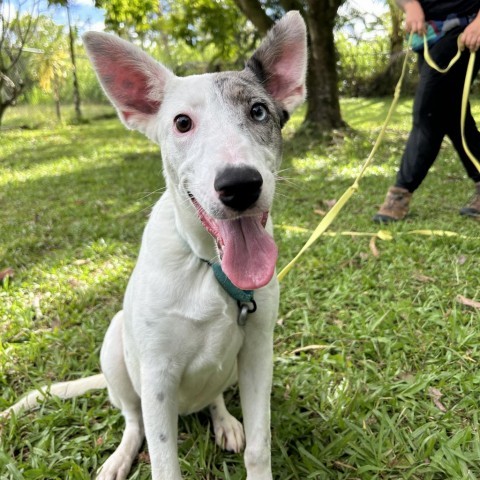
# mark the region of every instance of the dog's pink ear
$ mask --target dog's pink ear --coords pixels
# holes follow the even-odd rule
[[[169,78],[175,77],[170,71],[141,50],[130,43],[112,35],[98,32],[89,32],[83,35],[84,45],[102,86],[107,95],[117,110],[120,118],[127,127],[147,133],[151,121],[159,110],[164,94],[165,86]]]
[[[247,68],[251,69],[264,85],[267,90],[276,100],[280,102],[285,110],[290,113],[305,100],[306,92],[307,42],[305,21],[297,11],[290,11],[272,27],[259,47],[247,63]]]

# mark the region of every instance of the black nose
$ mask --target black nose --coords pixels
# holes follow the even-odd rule
[[[261,174],[255,169],[244,165],[239,167],[227,167],[216,176],[214,183],[214,189],[219,193],[219,198],[223,204],[237,211],[244,211],[253,205],[259,198],[263,181]]]

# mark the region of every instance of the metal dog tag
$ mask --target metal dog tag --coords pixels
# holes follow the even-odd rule
[[[237,324],[242,327],[246,325],[247,318],[249,313],[254,313],[257,309],[257,305],[253,297],[249,303],[243,303],[239,301],[237,301],[237,302],[239,309],[239,314],[237,320]]]
[[[246,325],[247,319],[249,312],[249,308],[247,304],[242,304],[240,305],[239,306],[239,312],[237,320],[237,324],[242,327]]]

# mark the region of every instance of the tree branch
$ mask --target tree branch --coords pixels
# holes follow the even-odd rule
[[[280,3],[282,7],[286,12],[292,10],[297,10],[304,16],[305,12],[304,3],[300,0],[280,0]]]
[[[274,23],[273,21],[266,13],[259,2],[256,0],[234,0],[236,4],[241,11],[253,24],[262,35],[266,33]]]

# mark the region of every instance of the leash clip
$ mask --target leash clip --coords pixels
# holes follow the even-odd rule
[[[249,313],[253,313],[257,310],[257,306],[256,302],[252,298],[251,302],[247,303],[242,302],[238,301],[237,302],[239,309],[239,313],[237,319],[237,324],[242,327],[246,325],[247,319]]]

